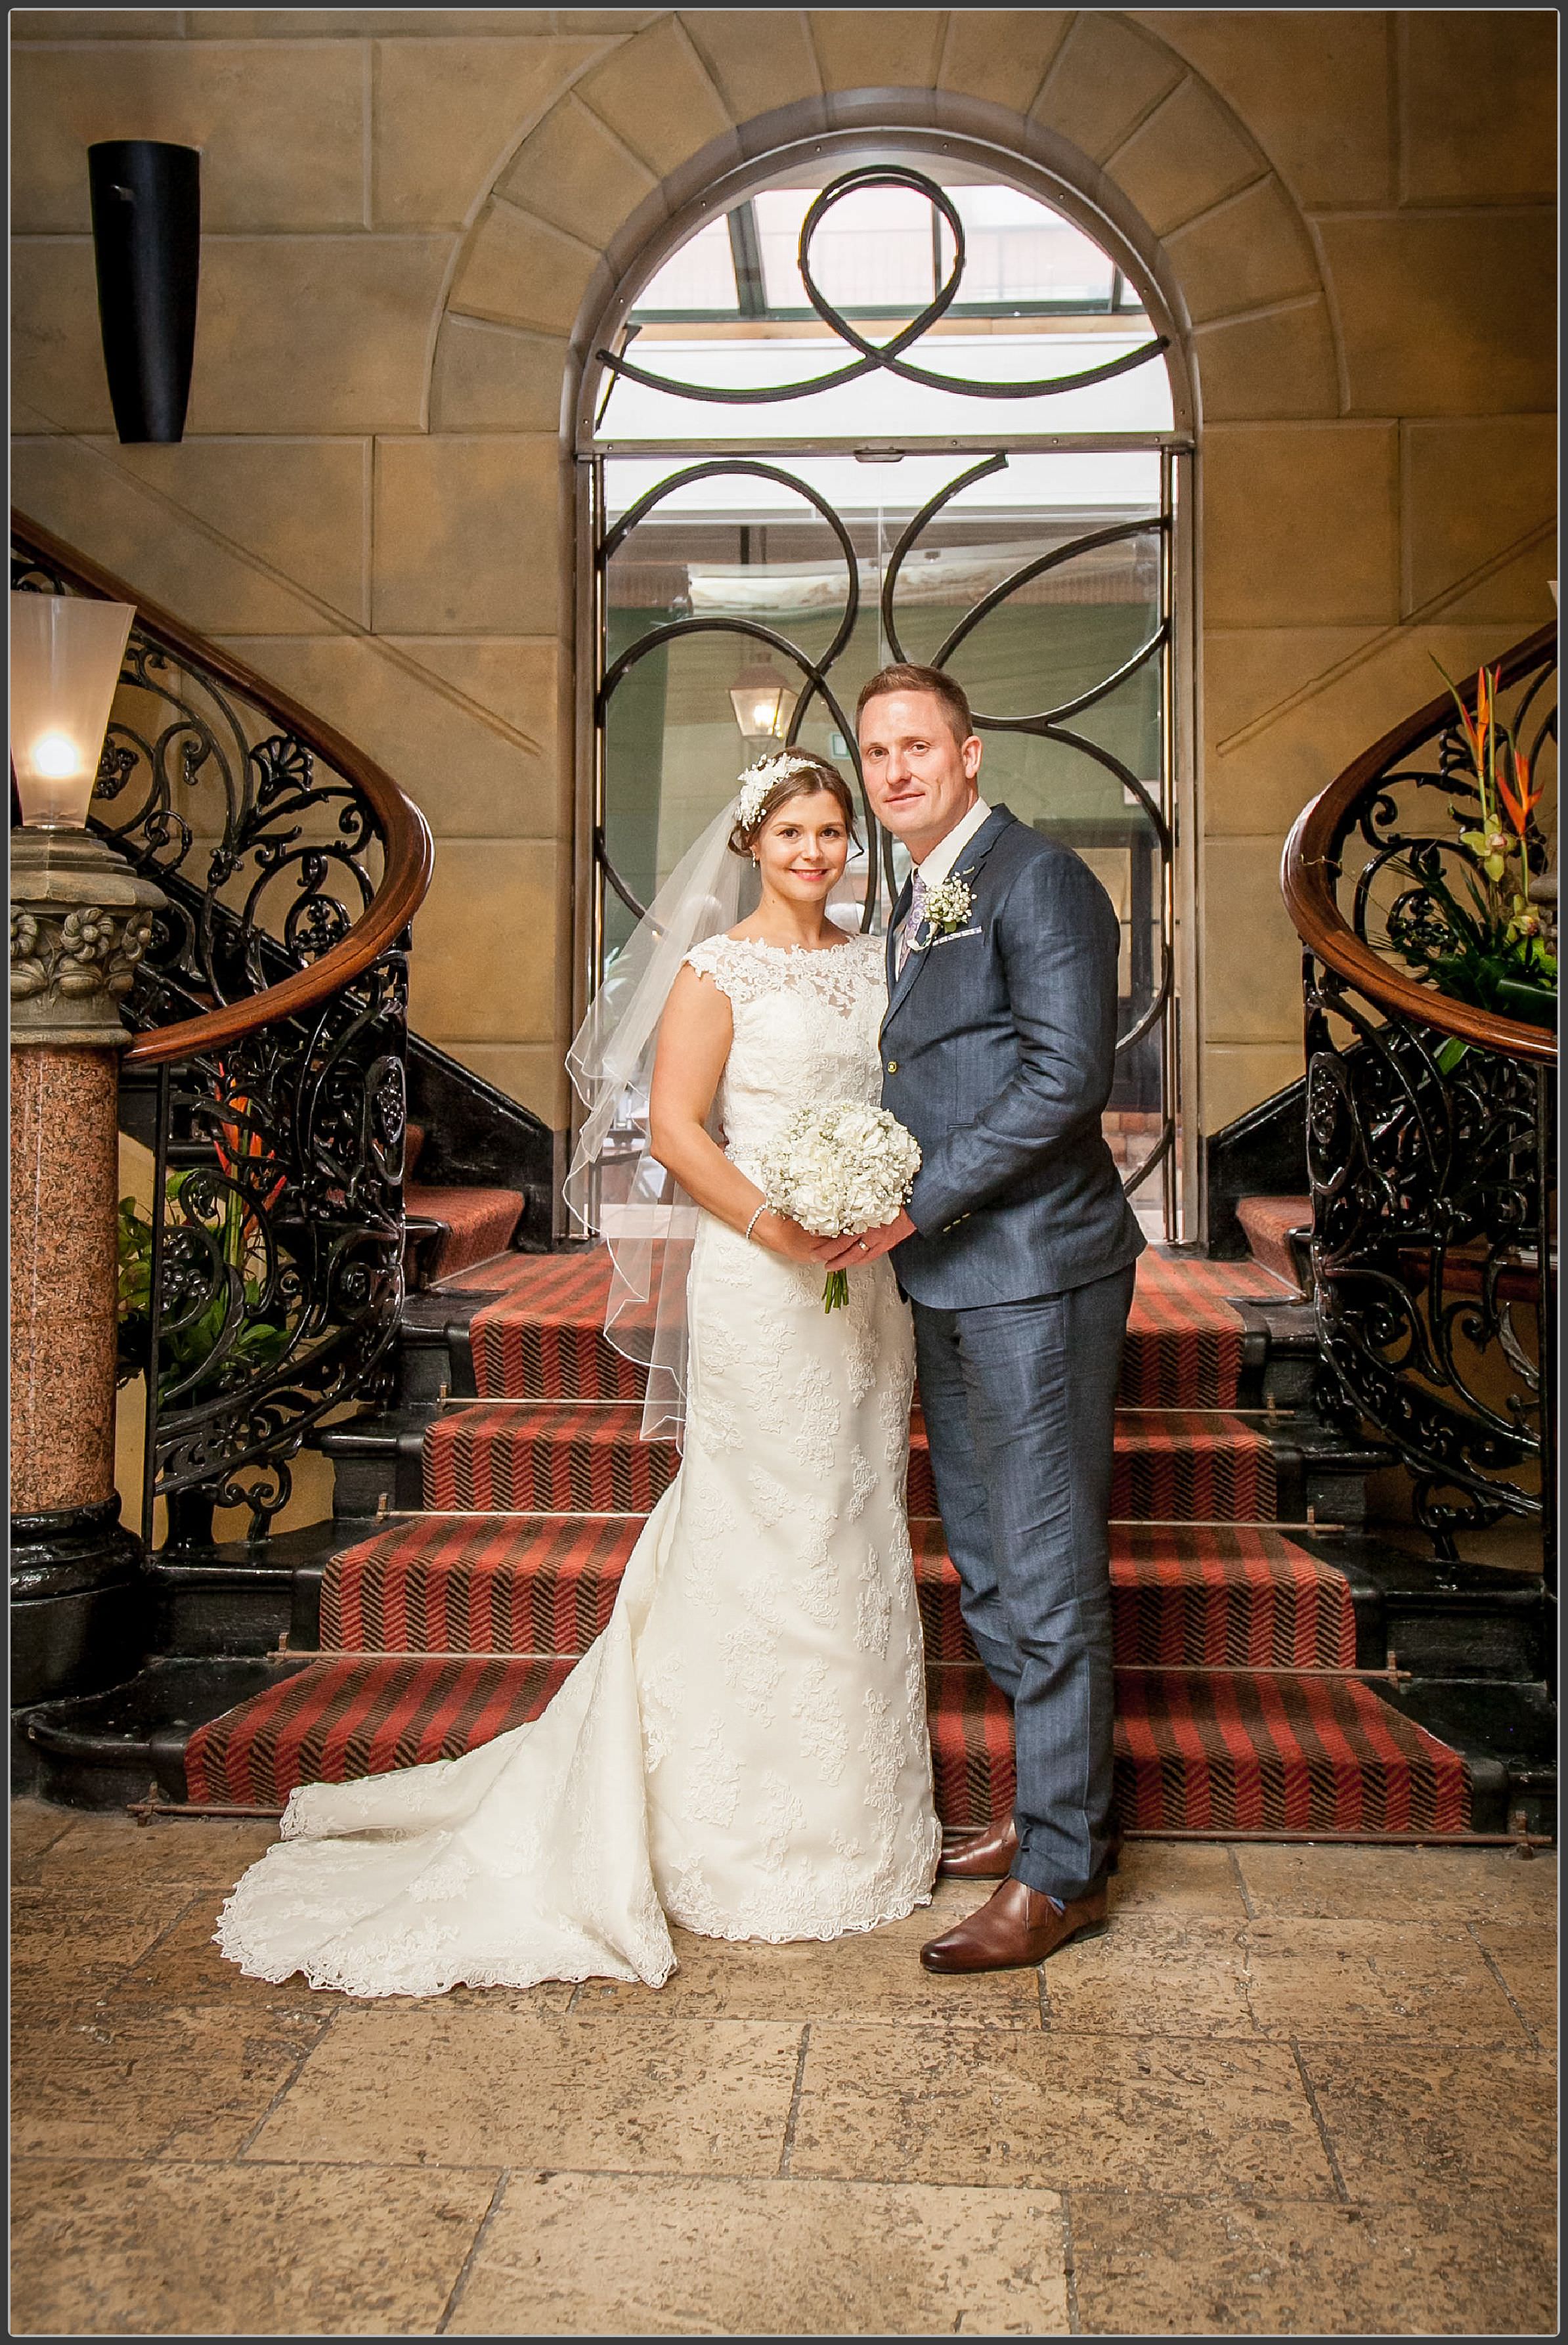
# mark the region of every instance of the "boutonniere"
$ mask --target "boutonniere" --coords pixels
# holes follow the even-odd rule
[[[966,878],[955,872],[927,892],[925,906],[925,921],[928,933],[920,949],[942,936],[962,929],[969,921],[973,908],[973,894]]]

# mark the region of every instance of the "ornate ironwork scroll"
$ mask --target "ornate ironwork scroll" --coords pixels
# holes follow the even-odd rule
[[[1555,1421],[1552,1383],[1555,1233],[1555,1067],[1457,1039],[1434,1002],[1433,1021],[1384,1010],[1308,949],[1305,959],[1308,1158],[1314,1208],[1312,1266],[1320,1346],[1349,1405],[1394,1444],[1412,1476],[1414,1512],[1441,1558],[1454,1558],[1458,1536],[1512,1516],[1541,1522],[1551,1586],[1554,1584]],[[1423,746],[1370,779],[1344,813],[1326,860],[1348,924],[1361,943],[1388,956],[1431,911],[1431,892],[1460,858],[1454,835],[1472,811],[1464,746],[1456,727],[1438,724]],[[1502,711],[1541,779],[1555,783],[1555,659],[1549,654],[1515,682]],[[1545,868],[1547,841],[1533,831],[1526,853],[1531,870]]]
[[[796,251],[801,280],[813,310],[855,355],[813,379],[740,389],[700,385],[660,375],[608,349],[597,352],[609,375],[684,399],[753,410],[837,388],[880,370],[926,388],[1004,402],[1069,393],[1159,360],[1168,339],[1158,334],[1102,365],[1067,375],[1022,381],[967,380],[919,364],[910,353],[962,298],[966,253],[963,220],[948,191],[921,171],[899,164],[849,169],[821,190],[804,216]],[[1161,582],[1158,622],[1130,656],[1067,702],[1017,717],[976,713],[978,729],[1033,735],[1087,758],[1121,785],[1123,805],[1138,811],[1132,823],[1100,826],[1092,845],[1126,844],[1133,865],[1132,995],[1118,1042],[1120,1084],[1143,1103],[1160,1101],[1151,1144],[1123,1178],[1130,1192],[1163,1166],[1168,1213],[1175,1207],[1174,862],[1168,720],[1160,781],[1152,791],[1147,779],[1074,722],[1157,662],[1168,707],[1172,637],[1169,492],[1158,515],[1087,532],[1023,563],[975,600],[932,657],[937,666],[951,665],[976,628],[1003,604],[1047,574],[1117,543],[1141,540],[1158,550]],[[693,462],[643,493],[594,545],[601,630],[611,604],[610,565],[635,530],[677,493],[713,478],[746,476],[789,490],[831,531],[845,572],[842,614],[826,646],[814,655],[784,628],[738,614],[673,614],[602,662],[593,706],[602,775],[609,713],[616,691],[639,663],[686,635],[727,633],[767,647],[789,663],[801,682],[785,739],[795,743],[816,703],[827,713],[861,778],[854,727],[835,693],[838,665],[854,635],[860,603],[859,564],[846,522],[796,472],[747,453]],[[881,342],[874,341],[825,295],[813,269],[813,240],[829,211],[845,198],[864,189],[907,188],[932,207],[934,269],[939,269],[944,228],[952,257],[930,302]],[[965,490],[1007,465],[1001,448],[949,482],[907,523],[886,564],[881,583],[881,629],[891,656],[903,659],[897,598],[900,576],[925,533]],[[862,926],[871,929],[894,888],[892,846],[875,821],[861,781],[861,797],[871,856]],[[606,889],[636,917],[645,909],[616,858],[603,805],[598,806],[592,836],[602,904]]]
[[[1158,617],[1145,641],[1125,660],[1067,702],[1017,717],[974,711],[977,730],[1032,735],[1080,754],[1115,779],[1136,817],[1123,827],[1134,856],[1132,987],[1117,1046],[1119,1065],[1128,1067],[1142,1045],[1159,1046],[1161,1064],[1153,1078],[1161,1104],[1150,1145],[1123,1176],[1131,1193],[1175,1156],[1176,1126],[1168,1040],[1174,986],[1172,918],[1174,850],[1168,769],[1156,791],[1126,761],[1070,721],[1108,699],[1151,663],[1168,663],[1173,634],[1168,587],[1162,584]],[[819,699],[841,737],[855,774],[870,852],[862,927],[869,931],[895,892],[891,838],[880,831],[865,790],[854,722],[837,695],[835,672],[853,638],[861,605],[859,563],[846,523],[809,482],[784,467],[747,456],[707,459],[673,472],[641,497],[604,533],[595,550],[602,610],[610,607],[610,565],[640,525],[697,482],[745,476],[787,489],[818,514],[832,533],[845,573],[842,613],[825,646],[814,655],[781,628],[737,614],[677,615],[647,628],[604,666],[596,692],[595,719],[602,744],[615,692],[642,661],[684,637],[720,633],[764,645],[792,665],[802,682],[784,739],[793,746]],[[1040,578],[1106,546],[1139,542],[1158,551],[1162,581],[1168,579],[1168,512],[1089,531],[1021,563],[972,603],[928,663],[946,668],[978,625],[1008,599]],[[881,586],[881,624],[891,658],[905,659],[897,600],[899,580],[924,534],[961,492],[1007,466],[1001,451],[962,471],[911,517],[887,560]],[[600,878],[635,918],[646,909],[616,862],[602,820],[592,838]]]
[[[224,1049],[185,1057],[140,1080],[142,1114],[129,1078],[124,1107],[154,1154],[151,1227],[128,1215],[122,1244],[123,1357],[146,1373],[148,1387],[143,1534],[150,1541],[155,1500],[197,1494],[219,1509],[243,1508],[253,1538],[262,1537],[290,1495],[290,1461],[324,1417],[378,1389],[402,1303],[407,934],[319,1009],[241,1030]],[[257,997],[339,943],[378,889],[385,847],[376,811],[355,786],[272,716],[138,622],[131,633],[93,802],[92,827],[166,896],[123,990],[125,1021],[143,1033]],[[25,546],[13,546],[13,588],[74,591]]]
[[[796,255],[801,279],[813,310],[858,357],[844,366],[794,383],[744,388],[705,386],[660,376],[604,348],[595,353],[610,373],[669,394],[712,403],[744,406],[791,401],[844,386],[878,370],[931,389],[1005,401],[1058,395],[1106,381],[1156,360],[1168,345],[1168,337],[1156,336],[1117,358],[1069,375],[1002,381],[963,378],[922,368],[903,355],[947,313],[961,295],[966,262],[966,242],[961,217],[946,190],[927,176],[905,165],[862,166],[845,173],[821,190],[803,219]],[[953,259],[946,279],[928,304],[883,344],[867,339],[823,292],[811,269],[811,246],[817,229],[833,207],[852,193],[874,188],[904,188],[926,198],[952,238]]]
[[[858,563],[848,531],[825,500],[806,482],[778,467],[751,458],[723,458],[699,462],[661,482],[634,503],[603,536],[595,555],[602,577],[628,537],[663,501],[698,481],[724,476],[747,476],[781,485],[797,494],[817,512],[833,533],[846,566],[845,613],[827,647],[818,659],[777,630],[738,616],[689,616],[673,619],[645,631],[604,670],[596,694],[596,719],[602,731],[612,694],[628,673],[645,657],[683,636],[712,633],[738,634],[764,644],[796,665],[805,680],[787,731],[786,746],[796,742],[814,695],[820,695],[842,736],[853,745],[855,727],[835,695],[828,675],[852,638],[859,609]],[[603,874],[622,902],[640,919],[645,910],[613,866],[601,828],[596,834],[596,850]],[[879,835],[860,774],[858,753],[852,749],[868,839],[875,841]],[[877,860],[874,853],[862,926],[869,930],[875,918]]]
[[[1148,637],[1119,666],[1067,702],[1014,718],[971,710],[976,729],[1029,735],[1060,744],[1094,762],[1121,783],[1127,803],[1137,805],[1145,817],[1158,862],[1152,878],[1160,914],[1158,972],[1136,969],[1130,1013],[1117,1039],[1118,1060],[1124,1059],[1169,1015],[1174,982],[1174,944],[1170,914],[1174,843],[1168,812],[1126,762],[1067,722],[1111,695],[1153,659],[1168,656],[1172,630],[1168,597],[1163,596],[1158,621]],[[1164,513],[1091,531],[1021,564],[978,599],[949,633],[928,664],[945,670],[963,644],[986,618],[1032,581],[1103,546],[1139,540],[1168,541],[1169,515]],[[908,657],[900,638],[896,598],[900,574],[926,528],[961,492],[1006,463],[997,454],[945,486],[912,518],[895,546],[885,573],[881,600],[883,628],[894,659]],[[1158,1133],[1148,1152],[1123,1178],[1129,1193],[1172,1155],[1177,1142],[1174,1101],[1168,1084]]]

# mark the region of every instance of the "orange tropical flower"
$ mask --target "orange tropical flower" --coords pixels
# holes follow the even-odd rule
[[[1525,841],[1531,814],[1543,793],[1543,784],[1532,792],[1530,760],[1524,753],[1512,749],[1511,755],[1513,786],[1500,767],[1497,776],[1497,786],[1501,802],[1521,841]]]
[[[1496,685],[1498,671],[1482,666],[1477,674],[1475,711],[1472,716],[1461,701],[1460,713],[1468,743],[1479,770],[1483,768],[1485,748],[1494,718]]]
[[[260,1134],[252,1127],[247,1126],[242,1133],[239,1125],[227,1122],[220,1125],[221,1142],[215,1142],[215,1151],[224,1172],[232,1178],[236,1172],[238,1158],[268,1160],[273,1157],[273,1151],[265,1147]],[[252,1103],[247,1095],[234,1094],[226,1103],[237,1116],[246,1116]],[[286,1185],[286,1176],[279,1176],[262,1200],[262,1211],[269,1210]]]

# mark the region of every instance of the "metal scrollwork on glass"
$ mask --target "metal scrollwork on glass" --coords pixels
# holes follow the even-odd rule
[[[131,1081],[151,1113],[128,1113],[153,1152],[153,1213],[121,1212],[121,1365],[148,1377],[143,1534],[150,1540],[154,1501],[193,1494],[247,1517],[250,1537],[262,1537],[291,1493],[290,1461],[323,1418],[379,1390],[402,1303],[407,935],[318,1008],[241,1030],[229,1045],[186,1056]],[[375,810],[359,789],[267,710],[138,621],[131,633],[93,801],[91,827],[162,891],[166,906],[107,945],[86,913],[73,915],[82,931],[53,940],[13,917],[13,990],[70,982],[56,968],[71,957],[120,1000],[123,1022],[140,1034],[250,1000],[310,965],[341,940],[376,894],[384,844]],[[74,592],[30,547],[13,545],[13,589]]]
[[[1125,479],[1067,535],[1038,473],[1001,502],[954,502],[1010,465],[1006,447],[976,457],[972,415],[953,411],[966,436],[946,438],[940,410],[921,409],[918,427],[875,447],[793,440],[802,402],[861,381],[988,401],[999,442],[1029,402],[1082,391],[1162,361],[1169,338],[1141,324],[1102,361],[1047,376],[1021,341],[1007,347],[1030,372],[951,373],[941,363],[965,345],[945,338],[965,321],[1102,305],[983,289],[987,265],[976,213],[966,243],[964,204],[926,171],[891,160],[844,170],[798,213],[793,271],[764,253],[749,200],[726,213],[739,320],[788,320],[817,337],[810,356],[780,362],[785,380],[690,381],[629,356],[632,335],[687,315],[683,310],[632,312],[618,347],[596,351],[607,381],[600,424],[617,384],[743,413],[784,443],[683,456],[684,425],[667,442],[593,439],[588,509],[600,664],[592,712],[596,763],[592,833],[596,889],[590,922],[588,984],[597,986],[627,913],[642,916],[650,876],[646,783],[620,787],[637,760],[621,750],[669,684],[684,638],[735,637],[748,673],[786,665],[770,739],[793,746],[814,726],[857,775],[866,848],[861,926],[875,930],[898,891],[894,841],[876,825],[861,778],[852,706],[868,666],[903,660],[995,676],[994,648],[1029,604],[1072,596],[1067,576],[1094,601],[1114,570],[1144,612],[1103,662],[1069,626],[1036,651],[1043,665],[1056,650],[1072,676],[1072,694],[1025,687],[1023,713],[974,713],[979,732],[1033,736],[1038,770],[1063,781],[1055,807],[1024,814],[1091,858],[1100,854],[1122,898],[1126,949],[1113,1112],[1127,1190],[1158,1177],[1172,1229],[1177,1202],[1173,688],[1174,471],[1167,451],[1139,492],[1145,509],[1128,517]],[[825,222],[846,198],[915,196],[929,213],[929,243],[905,226],[922,263],[880,281],[826,259]],[[905,501],[843,494],[817,459],[845,453],[865,462],[941,460],[946,482],[911,515]],[[728,601],[716,576],[701,605],[681,529],[725,528],[733,514],[744,584]],[[946,640],[905,649],[928,624],[943,556],[976,545],[976,522],[993,514],[1007,542],[972,572],[953,571]],[[754,543],[774,527],[744,520],[748,492],[757,513],[784,513],[778,583],[810,553],[814,593],[764,600],[768,555],[752,576]],[[670,466],[652,483],[632,471],[618,518],[606,498],[606,465],[652,456]],[[1106,319],[1121,313],[1122,276],[1104,255]],[[1016,538],[1015,509],[1047,526],[1050,543]],[[712,692],[702,647],[684,656],[681,673]],[[980,646],[971,639],[1002,613]]]
[[[1411,1475],[1414,1513],[1442,1558],[1455,1558],[1459,1535],[1513,1517],[1540,1522],[1551,1550],[1556,1442],[1550,1372],[1555,1238],[1555,1068],[1549,1062],[1471,1043],[1439,1019],[1384,1010],[1309,949],[1305,960],[1308,1162],[1313,1199],[1312,1266],[1322,1354],[1349,1404],[1394,1445]],[[1326,865],[1356,938],[1403,969],[1411,965],[1403,947],[1432,913],[1433,890],[1463,877],[1456,831],[1475,818],[1475,787],[1458,719],[1435,726],[1426,746],[1366,781],[1330,843]],[[1510,686],[1502,709],[1539,781],[1554,787],[1555,663],[1549,654]],[[1529,871],[1544,869],[1547,843],[1533,829],[1522,852]]]
[[[661,376],[605,348],[595,354],[611,373],[650,389],[695,400],[740,406],[790,401],[836,389],[879,370],[927,388],[1000,400],[1027,400],[1074,391],[1110,380],[1157,359],[1168,344],[1168,337],[1158,336],[1099,365],[1068,374],[1032,380],[990,380],[964,378],[922,367],[903,355],[945,316],[961,296],[966,265],[966,239],[961,215],[947,191],[924,173],[902,165],[872,165],[850,169],[821,190],[806,212],[800,231],[797,256],[800,277],[812,309],[856,357],[845,365],[797,382],[746,388],[703,385]],[[872,188],[906,188],[924,198],[949,233],[953,254],[946,278],[928,304],[884,343],[865,337],[824,293],[811,268],[812,243],[820,226],[833,208],[848,195]]]
[[[868,931],[896,894],[890,837],[877,825],[865,793],[855,724],[835,689],[835,670],[855,635],[861,605],[861,564],[844,519],[805,478],[753,456],[713,458],[674,472],[639,498],[604,532],[596,552],[602,579],[639,527],[701,481],[747,477],[787,488],[819,515],[832,533],[844,568],[844,603],[831,638],[815,655],[777,626],[734,614],[673,616],[643,630],[607,665],[598,685],[595,715],[602,734],[616,692],[640,663],[682,638],[705,634],[739,635],[782,655],[800,675],[801,686],[783,742],[793,746],[819,700],[855,767],[866,837],[874,848],[861,926]],[[1168,604],[1134,653],[1066,703],[1014,717],[973,711],[977,730],[1034,735],[1078,753],[1115,778],[1137,818],[1127,826],[1137,868],[1134,900],[1157,908],[1152,926],[1133,923],[1133,993],[1116,1047],[1121,1061],[1169,1020],[1174,987],[1174,950],[1170,915],[1175,847],[1167,807],[1129,764],[1070,721],[1108,699],[1150,663],[1170,656],[1171,625]],[[1008,599],[1046,574],[1112,544],[1133,542],[1162,557],[1169,533],[1169,516],[1160,513],[1084,533],[1020,564],[972,604],[928,662],[946,669],[976,627]],[[925,504],[902,531],[884,570],[879,616],[891,659],[909,657],[900,634],[898,584],[925,532],[964,491],[1007,466],[1007,455],[999,452],[959,473]],[[1135,1190],[1172,1153],[1176,1137],[1172,1087],[1168,1085],[1151,1145],[1123,1177],[1126,1189]],[[602,827],[592,841],[604,882],[634,917],[646,910],[615,861]]]

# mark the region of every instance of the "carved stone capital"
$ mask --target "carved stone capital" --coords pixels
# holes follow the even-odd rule
[[[159,889],[133,870],[111,847],[90,833],[27,831],[13,831],[10,893],[12,1047],[29,1045],[121,1047],[129,1038],[118,1012],[151,939],[153,916],[167,900]]]

